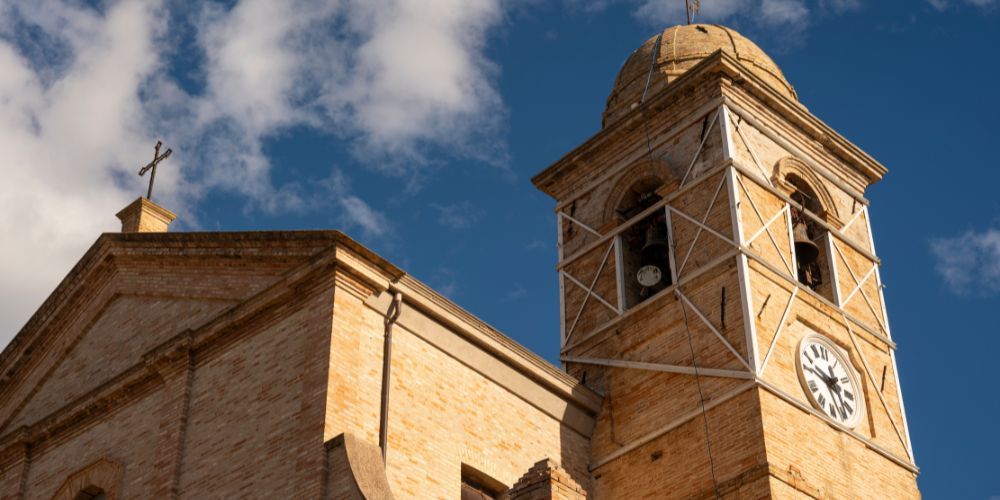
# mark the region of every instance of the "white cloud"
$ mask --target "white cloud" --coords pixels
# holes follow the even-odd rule
[[[342,210],[336,218],[339,223],[349,228],[359,228],[366,237],[380,237],[388,235],[392,229],[391,225],[385,215],[372,207],[363,200],[352,193],[348,179],[340,170],[334,170],[326,184],[331,195],[327,198],[336,205],[335,209]]]
[[[776,26],[800,23],[807,19],[809,12],[805,5],[799,0],[761,0],[759,19],[766,24]]]
[[[461,203],[447,205],[443,205],[432,203],[430,206],[438,212],[438,223],[443,226],[453,229],[464,229],[473,226],[478,220],[479,214],[475,207],[470,203],[466,201]]]
[[[524,246],[525,250],[531,251],[536,250],[543,250],[548,248],[548,243],[541,240],[533,240]]]
[[[990,295],[1000,292],[1000,229],[989,229],[982,232],[969,231],[957,237],[937,239],[931,242],[930,249],[936,260],[936,268],[948,286],[954,293],[962,295]]]
[[[860,10],[863,6],[861,0],[820,0],[820,5],[827,8],[831,9],[835,12],[840,13]]]
[[[16,14],[22,19],[60,33],[60,45],[47,48],[63,68],[39,68],[8,40],[15,35],[10,4],[0,12],[0,131],[0,158],[4,179],[0,186],[0,234],[6,235],[0,248],[0,346],[5,344],[100,233],[118,227],[113,215],[141,190],[134,170],[150,153],[151,137],[142,133],[142,103],[135,91],[157,68],[157,61],[148,56],[160,28],[154,20],[158,5],[125,0],[109,8],[104,16],[56,2],[27,3]],[[161,183],[170,184],[170,176],[164,175]],[[126,189],[117,178],[129,180]]]
[[[0,159],[5,180],[0,185],[0,234],[13,235],[0,243],[0,345],[4,345],[100,233],[119,229],[113,214],[144,191],[144,180],[135,175],[139,166],[150,159],[152,144],[160,137],[175,153],[158,171],[154,199],[180,213],[183,223],[195,229],[198,202],[218,189],[246,199],[247,210],[274,212],[317,210],[331,205],[315,196],[337,195],[341,222],[374,237],[391,231],[383,215],[349,190],[342,179],[329,182],[330,191],[306,189],[302,183],[273,184],[273,165],[263,149],[266,141],[293,127],[308,127],[339,138],[379,170],[410,180],[431,167],[431,154],[439,152],[502,164],[506,161],[502,135],[507,116],[495,83],[499,69],[484,55],[488,33],[503,20],[499,0],[291,0],[291,4],[261,0],[240,0],[230,7],[173,5],[174,0],[112,0],[91,6],[71,0],[17,0],[0,2]],[[192,43],[180,44],[184,32],[194,37]],[[171,58],[185,57],[178,70]]]
[[[517,284],[514,288],[510,290],[504,295],[503,302],[511,302],[519,300],[527,296],[529,291],[523,287]]]

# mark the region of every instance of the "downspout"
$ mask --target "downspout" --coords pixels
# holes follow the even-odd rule
[[[383,462],[385,465],[387,452],[387,440],[390,379],[392,341],[392,332],[393,326],[399,317],[401,312],[402,293],[395,292],[391,303],[386,313],[384,321],[384,346],[382,372],[379,441],[379,446],[381,450]]]

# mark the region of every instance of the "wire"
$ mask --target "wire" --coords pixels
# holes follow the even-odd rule
[[[691,360],[693,368],[701,406],[706,437],[707,453],[709,461],[714,492],[717,499],[722,499],[719,489],[717,480],[714,469],[714,463],[711,446],[710,432],[705,405],[705,401],[700,382],[693,345],[692,336],[690,330],[685,305],[681,303],[681,307],[691,355]]]
[[[651,57],[646,80],[640,102],[640,108],[644,121],[644,129],[647,147],[647,153],[650,161],[653,161],[653,157],[649,132],[649,120],[646,113],[645,100],[650,84],[655,64],[659,57],[662,35],[662,31],[658,36],[651,52]]]

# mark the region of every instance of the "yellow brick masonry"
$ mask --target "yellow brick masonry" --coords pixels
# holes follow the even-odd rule
[[[584,500],[587,496],[586,491],[578,484],[556,463],[547,459],[535,463],[512,487],[507,493],[509,500]]]
[[[104,235],[0,359],[0,374],[11,382],[0,387],[0,414],[6,423],[0,432],[0,498],[50,498],[68,478],[104,459],[122,468],[119,498],[233,498],[272,496],[315,499],[330,493],[326,442],[344,431],[377,444],[383,318],[388,286],[403,276],[399,270],[335,231],[290,233],[170,234]],[[589,431],[600,398],[413,280],[407,280],[404,312],[395,335],[388,477],[396,498],[454,498],[458,494],[463,463],[511,485],[541,458],[561,463],[575,481],[586,482]]]
[[[600,498],[714,498],[717,489],[724,497],[919,498],[907,447],[902,409],[880,295],[874,277],[847,303],[840,304],[875,263],[858,248],[872,253],[866,203],[860,196],[886,169],[725,54],[713,54],[648,100],[644,111],[619,116],[602,131],[532,180],[557,200],[557,209],[594,228],[609,231],[618,223],[607,216],[621,185],[636,178],[632,172],[650,168],[647,158],[674,158],[658,168],[668,180],[681,178],[692,164],[694,186],[678,198],[665,194],[674,207],[699,220],[707,213],[706,226],[733,239],[748,238],[785,205],[763,185],[784,189],[783,176],[791,172],[809,180],[820,193],[827,222],[844,233],[849,241],[835,239],[831,260],[838,276],[826,276],[826,298],[801,288],[764,373],[748,375],[752,382],[598,366],[570,361],[566,369],[606,395],[591,443],[591,495]],[[679,287],[747,361],[754,357],[753,370],[763,362],[795,282],[785,266],[792,262],[786,217],[778,217],[771,230],[746,246],[752,256],[741,264],[732,245],[702,231],[684,273],[701,272],[701,276]],[[572,283],[565,283],[566,356],[691,366],[686,334],[689,329],[698,366],[742,370],[734,358],[688,308],[688,325],[673,294],[651,301],[621,318],[591,298],[583,308],[585,293]],[[796,375],[794,348],[807,329],[823,333],[846,350],[862,381],[869,417],[850,433],[835,426],[810,409]],[[588,285],[601,263],[597,237],[564,219],[562,227],[563,256],[576,259],[563,268]],[[728,107],[729,129],[724,141],[706,140],[701,160],[690,163],[711,118],[723,104]],[[698,231],[695,226],[674,216],[675,259],[683,259]],[[722,210],[705,211],[722,175],[729,177],[717,202]],[[606,298],[615,294],[603,274],[595,289]],[[865,362],[877,376],[886,371],[885,385],[867,374]],[[741,307],[746,289],[751,318],[745,318]],[[701,416],[698,386],[709,410]],[[745,336],[756,335],[753,353]],[[720,303],[722,287],[728,291],[726,305]],[[647,127],[652,141],[648,152],[645,139]],[[721,309],[726,309],[726,325],[721,324]],[[674,421],[669,431],[657,430]]]
[[[151,232],[166,232],[170,223],[177,218],[175,214],[143,197],[140,197],[118,213],[117,217],[122,221],[122,233]]]

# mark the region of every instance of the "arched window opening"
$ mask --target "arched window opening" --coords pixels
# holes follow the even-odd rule
[[[665,210],[657,210],[631,225],[621,233],[623,279],[625,304],[626,308],[634,307],[672,284],[668,243],[668,230]],[[657,192],[663,182],[654,177],[647,177],[634,183],[622,197],[616,208],[617,215],[627,222],[662,199]]]
[[[84,488],[76,495],[74,500],[107,500],[107,496],[106,492],[102,489],[95,486],[89,486]]]
[[[814,219],[808,216],[796,207],[791,207],[792,230],[796,256],[797,277],[799,282],[820,294],[832,300],[832,283],[824,276],[830,268],[830,261],[827,248],[828,231]],[[790,198],[813,214],[823,217],[824,209],[815,192],[802,178],[790,173],[785,180],[793,189]]]

